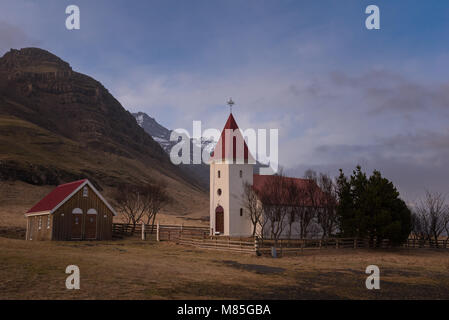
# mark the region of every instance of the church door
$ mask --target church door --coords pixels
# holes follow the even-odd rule
[[[219,205],[216,209],[215,214],[215,231],[217,232],[224,233],[224,211],[222,207],[220,206]]]

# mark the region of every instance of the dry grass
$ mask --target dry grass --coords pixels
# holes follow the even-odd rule
[[[0,237],[0,299],[219,299],[377,299],[382,298],[403,299],[449,299],[449,252],[423,250],[376,251],[360,250],[333,250],[309,253],[299,256],[278,259],[196,249],[168,243],[144,242],[132,239],[106,242],[35,242]],[[81,273],[81,291],[65,290],[65,267],[71,264],[79,265]],[[370,291],[365,288],[365,267],[371,264],[379,265],[381,272],[381,290]]]

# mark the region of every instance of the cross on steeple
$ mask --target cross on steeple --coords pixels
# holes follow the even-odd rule
[[[232,115],[232,108],[235,103],[234,102],[232,99],[233,98],[230,98],[227,103],[230,108],[230,112]]]

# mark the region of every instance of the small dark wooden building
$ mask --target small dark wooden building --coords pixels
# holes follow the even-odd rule
[[[60,185],[47,195],[25,214],[27,221],[27,227],[26,240],[108,240],[112,239],[112,228],[113,216],[117,215],[114,210],[91,183],[86,179]]]

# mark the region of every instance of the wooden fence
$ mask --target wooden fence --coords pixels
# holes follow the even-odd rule
[[[243,238],[220,236],[210,236],[208,227],[200,227],[177,225],[155,225],[153,231],[151,225],[138,224],[134,227],[129,224],[124,224],[114,223],[113,228],[115,236],[126,235],[139,235],[142,240],[173,241],[179,244],[193,246],[205,249],[222,250],[245,253],[271,254],[272,247],[276,247],[279,255],[297,254],[310,250],[333,249],[383,248],[392,248],[388,240],[384,240],[379,243],[372,243],[368,239],[350,238],[306,239],[279,239],[275,245],[275,240],[254,238],[253,237]],[[436,241],[423,240],[410,238],[400,247],[407,248],[428,248],[449,249],[449,239],[443,239]]]
[[[134,226],[131,224],[117,223],[113,223],[113,233],[115,237],[133,236],[138,236],[142,239],[145,240],[155,239],[159,241],[177,241],[182,233],[184,236],[201,237],[206,237],[209,233],[209,229],[206,227],[186,226],[180,225],[163,225],[157,224],[153,226],[148,224],[137,224]]]
[[[277,254],[281,256],[286,255],[299,254],[311,250],[334,249],[355,249],[366,248],[364,249],[392,248],[388,240],[384,240],[379,243],[371,243],[368,239],[348,238],[314,239],[282,239],[278,240],[276,246],[274,240],[270,240],[254,238],[245,238],[217,237],[207,236],[200,238],[188,237],[181,235],[177,240],[178,244],[195,246],[199,248],[249,253],[254,253],[262,255],[268,255],[272,254],[272,248],[276,247]],[[438,240],[438,247],[435,242],[423,241],[419,241],[415,239],[410,239],[400,247],[407,248],[430,248],[449,249],[449,240]]]
[[[211,237],[200,238],[186,237],[182,235],[178,242],[179,244],[183,245],[187,245],[194,246],[200,248],[206,249],[221,250],[244,253],[250,253],[254,254],[256,251],[257,242],[254,238],[248,239],[224,237]]]
[[[428,240],[409,238],[403,245],[403,247],[410,248],[430,248],[445,249],[449,249],[449,238],[445,239],[439,239],[438,241],[432,240]]]

